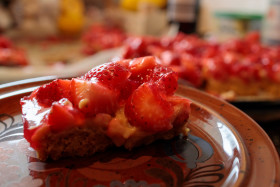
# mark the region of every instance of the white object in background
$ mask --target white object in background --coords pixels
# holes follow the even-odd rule
[[[71,77],[75,77],[80,76],[84,74],[94,67],[110,61],[121,54],[122,50],[121,48],[114,48],[116,49],[112,49],[101,51],[91,56],[85,58],[79,61],[69,65],[61,66],[42,66],[44,65],[38,66],[16,67],[0,67],[0,84],[25,79],[44,76],[48,76]]]
[[[270,2],[268,10],[263,23],[262,36],[262,40],[265,44],[272,45],[280,45],[280,0],[270,0]]]
[[[201,4],[200,19],[198,29],[201,33],[207,34],[208,33],[212,33],[216,28],[216,20],[214,17],[214,12],[220,11],[229,12],[237,12],[251,14],[265,14],[268,8],[269,1],[267,0],[201,0]]]
[[[153,6],[149,6],[148,4],[142,3],[139,7],[139,11],[133,11],[121,10],[122,17],[125,31],[131,34],[136,35],[153,35],[158,36],[163,35],[168,28],[168,24],[166,16],[166,11],[163,10]]]

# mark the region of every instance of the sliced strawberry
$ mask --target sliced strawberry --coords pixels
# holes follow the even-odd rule
[[[180,60],[180,55],[169,50],[167,50],[158,55],[162,61],[162,62],[165,66],[176,65],[180,65],[181,61]]]
[[[57,101],[61,99],[62,98],[66,98],[70,99],[70,80],[55,80],[50,83],[44,85],[40,87],[31,94],[31,98],[36,98],[39,103],[44,105],[48,107],[51,106],[54,101]]]
[[[147,50],[147,46],[149,45],[149,40],[148,42],[147,38],[133,37],[135,38],[130,38],[127,40],[127,44],[123,54],[122,53],[122,57],[125,59],[130,58],[135,58],[144,56],[151,55]]]
[[[154,68],[157,64],[156,58],[152,56],[148,56],[146,57],[136,58],[130,61],[129,66],[130,69],[133,74],[140,74],[144,72],[149,71]]]
[[[41,144],[40,143],[45,136],[47,134],[51,131],[50,128],[50,126],[46,124],[42,124],[40,127],[36,128],[36,130],[31,138],[30,144],[31,146],[32,147],[36,149],[40,147]]]
[[[116,91],[110,89],[97,82],[93,82],[77,79],[72,79],[71,85],[73,101],[74,106],[83,112],[88,116],[92,116],[97,114],[98,113],[105,113],[112,114],[116,111],[118,102],[117,100],[119,95]]]
[[[128,69],[127,69],[122,65],[120,63],[114,62],[110,62],[112,63],[107,63],[94,68],[84,75],[84,76],[81,78],[85,80],[98,81],[107,86],[113,89],[119,89],[124,85],[125,85],[128,79],[128,78],[131,74]]]
[[[36,98],[39,103],[47,106],[51,106],[51,105],[54,101],[58,101],[60,98],[60,94],[58,93],[57,82],[58,81],[54,81],[48,84],[44,84],[46,85],[41,86],[33,92],[32,91],[31,98]]]
[[[24,128],[23,133],[24,131],[24,137],[29,143],[30,141],[30,146],[34,148],[37,148],[37,146],[36,142],[33,142],[31,141],[33,136],[41,127],[41,126],[42,125],[38,126],[31,127],[30,121],[27,121],[30,119],[27,119],[24,115],[23,120]]]
[[[81,112],[76,109],[73,108],[72,104],[69,100],[65,99],[62,99],[58,102],[54,102],[49,113],[48,118],[48,124],[50,125],[50,129],[55,132],[59,132],[66,129],[70,128],[74,126],[78,126],[83,124],[85,120],[85,118],[82,114]]]
[[[155,132],[164,131],[171,129],[172,127],[171,123],[170,123],[173,112],[173,108],[161,95],[154,85],[146,83],[144,83],[133,92],[131,96],[128,100],[125,106],[125,114],[132,125],[139,127],[144,130],[149,131]]]
[[[70,88],[71,84],[71,80],[67,80],[59,79],[57,81],[58,86],[58,90],[61,96],[61,98],[66,98],[70,100],[71,101],[72,101],[71,94],[71,90]]]
[[[131,79],[139,82],[139,84],[140,84],[149,80],[151,80],[150,79],[152,75],[154,67],[155,68],[157,64],[156,58],[151,56],[146,56],[148,57],[137,58],[132,60],[129,65],[130,70],[132,74],[130,78]]]
[[[120,88],[120,94],[119,99],[120,97],[120,102],[125,101],[128,99],[133,92],[134,90],[138,88],[139,84],[137,81],[129,80],[128,81],[122,88],[121,90]]]
[[[149,57],[144,57],[135,59],[130,62],[130,66],[129,66],[132,73],[130,79],[139,83],[137,84],[140,85],[145,82],[150,82],[148,81],[156,82],[160,88],[162,90],[169,95],[173,94],[177,88],[177,82],[178,78],[177,74],[170,69],[170,68],[162,66],[158,64],[156,58],[151,56],[147,56]]]
[[[172,96],[168,98],[168,100],[174,108],[174,111],[172,119],[172,123],[174,127],[180,125],[182,125],[187,122],[187,121],[189,117],[190,110],[190,106],[191,102],[188,100],[184,98],[182,98],[178,96]]]
[[[123,59],[115,62],[128,69],[129,69],[129,64],[131,60],[132,59]]]
[[[49,108],[47,108],[40,106],[36,100],[37,99],[32,98],[29,96],[24,96],[20,101],[22,113],[22,119],[24,126],[24,137],[30,144],[33,148],[36,148],[37,144],[31,141],[31,140],[34,134],[40,129],[42,125],[46,124],[46,117],[49,111]]]
[[[189,63],[182,61],[182,63],[180,66],[176,65],[170,66],[171,69],[177,73],[180,78],[185,80],[192,84],[195,87],[199,87],[202,85],[203,81],[202,72],[201,68],[197,64],[191,63]]]
[[[152,81],[156,82],[160,90],[164,91],[167,95],[173,95],[176,90],[178,85],[177,80],[178,82],[178,77],[177,73],[176,73],[171,69],[167,67],[159,66],[157,66],[154,70],[154,75],[153,73]]]

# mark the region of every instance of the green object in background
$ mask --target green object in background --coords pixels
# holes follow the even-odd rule
[[[226,18],[238,20],[262,20],[263,16],[262,14],[252,13],[246,13],[230,12],[216,12],[215,15],[215,17],[220,18]]]
[[[260,31],[261,29],[262,22],[264,15],[256,13],[252,13],[234,12],[225,12],[219,11],[221,12],[215,12],[214,15],[217,21],[217,26],[216,31],[218,36],[220,40],[225,40],[231,38],[242,37],[248,33],[248,32],[255,31]]]

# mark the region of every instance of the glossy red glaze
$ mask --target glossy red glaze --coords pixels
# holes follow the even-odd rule
[[[188,115],[190,102],[186,99],[179,100],[173,95],[177,88],[177,82],[178,78],[177,74],[167,67],[162,66],[154,57],[149,56],[130,60],[107,63],[94,68],[80,78],[74,78],[70,80],[57,79],[47,84],[41,86],[31,93],[30,97],[24,97],[21,101],[24,124],[25,137],[35,149],[39,146],[40,137],[49,132],[57,133],[73,127],[83,125],[87,121],[94,120],[97,115],[102,113],[115,117],[116,112],[125,107],[125,116],[133,127],[135,126],[144,131],[155,133],[171,130],[173,121],[175,125],[182,124],[188,119]]]

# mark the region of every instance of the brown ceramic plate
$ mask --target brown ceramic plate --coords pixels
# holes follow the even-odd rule
[[[33,79],[26,83],[23,81],[4,85],[0,85],[0,182],[2,186],[86,186],[94,187],[113,186],[142,186],[146,187],[167,186],[273,186],[280,186],[279,158],[271,141],[264,131],[250,118],[242,112],[231,105],[223,101],[191,88],[180,86],[176,93],[193,101],[189,123],[190,133],[188,138],[179,137],[169,141],[158,141],[148,146],[142,147],[129,151],[119,148],[112,149],[89,158],[67,159],[56,161],[42,162],[36,158],[35,152],[23,138],[23,130],[19,100],[23,96],[27,95],[38,86],[50,81],[50,77],[46,78]]]

